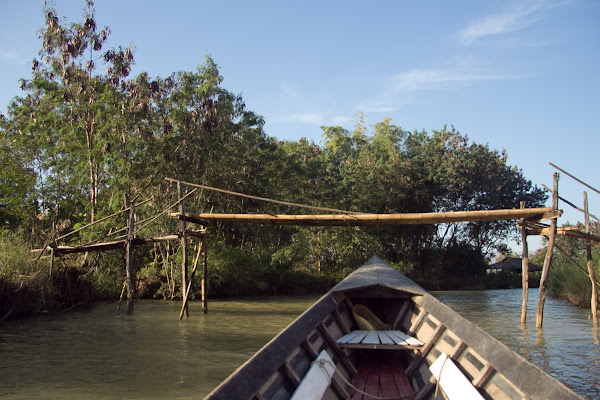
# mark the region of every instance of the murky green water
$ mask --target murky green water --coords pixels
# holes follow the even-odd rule
[[[600,399],[600,332],[588,318],[589,310],[580,309],[563,300],[547,297],[544,310],[543,330],[537,330],[535,326],[537,303],[539,293],[538,289],[529,289],[527,323],[522,328],[520,323],[521,313],[522,289],[505,290],[440,292],[434,293],[437,298],[542,369],[562,382],[586,399]]]
[[[199,304],[191,303],[191,318],[178,321],[180,303],[160,301],[136,302],[135,315],[115,317],[116,304],[102,304],[91,310],[22,321],[13,321],[0,325],[0,399],[163,399],[200,399],[314,302],[317,297],[307,298],[275,298],[244,301],[211,301],[208,315],[202,315]],[[535,304],[537,292],[530,293],[530,317],[525,331],[520,328],[520,290],[500,291],[436,293],[439,298],[490,333],[588,398],[600,398],[600,342],[598,332],[587,319],[587,313],[560,301],[547,299],[545,328],[539,335],[535,328]]]

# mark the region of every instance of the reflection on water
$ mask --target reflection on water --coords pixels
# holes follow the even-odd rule
[[[211,301],[208,315],[203,315],[199,303],[191,302],[191,318],[179,321],[180,304],[176,302],[144,301],[136,303],[135,315],[115,317],[115,304],[101,304],[91,310],[29,320],[4,322],[0,327],[0,399],[110,399],[117,398],[140,399],[195,399],[203,397],[314,302],[317,298],[271,298],[246,301]],[[522,326],[520,322],[521,290],[503,290],[472,292],[441,292],[434,295],[501,341],[587,398],[600,398],[600,344],[598,328],[593,328],[586,311],[547,297],[543,331],[535,329],[536,290],[532,289],[529,298],[528,322]]]
[[[588,318],[589,311],[572,306],[565,301],[547,297],[544,312],[544,328],[539,330],[535,326],[538,289],[529,289],[527,319],[525,324],[520,323],[522,289],[506,290],[438,292],[433,294],[446,304],[539,367],[565,384],[584,397],[591,399],[600,399],[600,342],[598,338],[598,328],[594,326]]]
[[[161,301],[144,301],[136,303],[135,315],[115,317],[115,304],[100,305],[88,311],[21,321],[13,321],[0,325],[0,398],[5,399],[86,399],[110,399],[117,398],[140,399],[156,399],[169,398],[184,399],[201,398],[206,394],[313,303],[316,298],[276,299],[245,301],[211,301],[208,315],[203,315],[199,303],[191,303],[191,318],[178,321],[180,303]]]

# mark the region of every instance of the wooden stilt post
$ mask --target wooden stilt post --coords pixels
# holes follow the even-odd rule
[[[135,210],[134,205],[130,203],[129,195],[126,195],[126,207],[129,208],[127,221],[128,225],[126,248],[126,275],[127,297],[127,314],[133,313],[134,308],[133,293],[134,289],[133,274],[133,240],[135,236]]]
[[[524,324],[526,323],[526,319],[528,298],[528,280],[529,276],[528,271],[528,252],[527,233],[524,225],[521,226],[522,254],[522,291],[523,289],[522,298],[522,304],[521,323]],[[525,202],[521,201],[520,206],[521,210],[525,208]]]
[[[202,309],[205,315],[208,312],[207,305],[206,286],[208,277],[207,274],[207,253],[206,232],[202,236],[202,270],[201,287],[201,291]]]
[[[180,233],[181,237],[182,259],[182,269],[181,284],[182,298],[183,304],[182,306],[185,311],[187,317],[189,317],[189,311],[186,299],[186,293],[188,273],[187,246],[186,222],[184,219],[180,219],[179,224]],[[185,215],[185,209],[183,196],[182,191],[182,185],[179,180],[177,183],[179,202],[179,212],[181,216]]]
[[[49,270],[49,274],[51,277],[53,269],[54,265],[55,254],[54,247],[51,247],[51,258]]]
[[[538,329],[542,328],[543,322],[543,312],[546,295],[546,283],[548,276],[549,268],[552,260],[557,224],[557,218],[552,218],[551,223],[547,251],[540,280],[538,304],[537,309],[536,326]],[[558,186],[559,174],[554,172],[553,178],[552,207],[554,211],[558,210]]]
[[[54,265],[54,259],[55,253],[54,249],[57,244],[55,239],[56,235],[55,222],[53,222],[52,225],[52,239],[54,246],[51,247],[51,258],[49,270],[49,276],[53,275],[52,274],[53,269]]]
[[[592,286],[591,299],[591,310],[593,322],[594,325],[598,325],[599,321],[598,320],[597,309],[598,305],[597,290],[596,277],[592,257],[592,251],[590,241],[586,245],[586,249],[587,265],[589,277],[591,281]],[[588,209],[588,205],[587,192],[585,191],[583,192],[584,200],[584,209],[585,217],[586,233],[590,233],[590,225]]]
[[[197,266],[203,250],[203,249],[200,243],[198,250],[193,266],[190,278],[186,289],[183,295],[183,302],[182,307],[180,313],[180,321],[183,317],[184,311],[187,309],[188,300],[196,270]]]

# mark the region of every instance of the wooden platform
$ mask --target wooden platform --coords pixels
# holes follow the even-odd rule
[[[337,340],[338,346],[348,348],[371,349],[403,350],[418,349],[423,346],[423,342],[410,336],[399,330],[375,331],[355,330]]]
[[[400,362],[393,358],[384,358],[370,357],[361,359],[357,366],[358,371],[354,376],[352,380],[352,384],[362,391],[379,397],[399,399],[413,399],[414,392]],[[349,392],[351,396],[349,400],[372,400],[373,398],[350,388]]]

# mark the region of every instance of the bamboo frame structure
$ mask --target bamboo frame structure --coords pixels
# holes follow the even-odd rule
[[[170,206],[155,217],[149,218],[150,222],[178,205],[178,212],[171,212],[168,216],[180,219],[178,234],[159,237],[139,238],[135,236],[135,206],[126,200],[126,204],[123,210],[55,239],[52,245],[48,244],[42,249],[31,251],[43,253],[49,250],[53,258],[54,254],[65,254],[95,251],[102,251],[125,248],[127,277],[125,284],[128,290],[128,314],[130,294],[133,285],[130,273],[133,260],[132,253],[135,246],[171,240],[180,240],[182,251],[182,302],[181,319],[184,312],[189,316],[187,300],[198,263],[202,258],[202,268],[201,291],[203,312],[207,313],[206,285],[208,277],[207,264],[206,231],[204,227],[211,221],[273,225],[319,226],[348,226],[403,225],[432,224],[479,221],[509,220],[516,219],[521,231],[523,246],[523,302],[521,322],[525,323],[526,315],[528,280],[528,258],[527,235],[549,235],[550,239],[540,282],[536,327],[541,328],[543,319],[543,310],[545,298],[545,283],[551,263],[555,236],[559,234],[587,240],[586,248],[589,254],[590,244],[600,244],[600,236],[591,234],[589,227],[589,217],[596,218],[588,212],[586,200],[582,210],[558,196],[558,173],[555,173],[552,194],[552,207],[526,208],[522,201],[519,209],[510,209],[425,213],[374,214],[353,212],[323,207],[317,207],[258,197],[167,178],[165,180],[177,184],[178,201]],[[299,214],[239,214],[193,213],[186,212],[183,200],[195,192],[195,188],[183,196],[183,185],[289,206],[306,208],[336,214],[319,214],[315,215]],[[76,246],[59,246],[56,241],[112,217],[128,211],[127,232],[124,240]],[[557,228],[557,219],[563,212],[557,208],[559,199],[585,213],[586,219],[586,233],[569,227]],[[191,236],[201,239],[191,275],[188,280],[187,240]],[[202,229],[198,230],[191,230],[186,227],[188,222],[200,224]],[[588,273],[593,283],[597,281],[592,273],[593,268],[588,257]],[[599,193],[600,192],[565,172],[569,176]],[[550,225],[540,223],[550,219]],[[593,323],[598,323],[596,314]],[[593,296],[592,305],[596,304]]]

